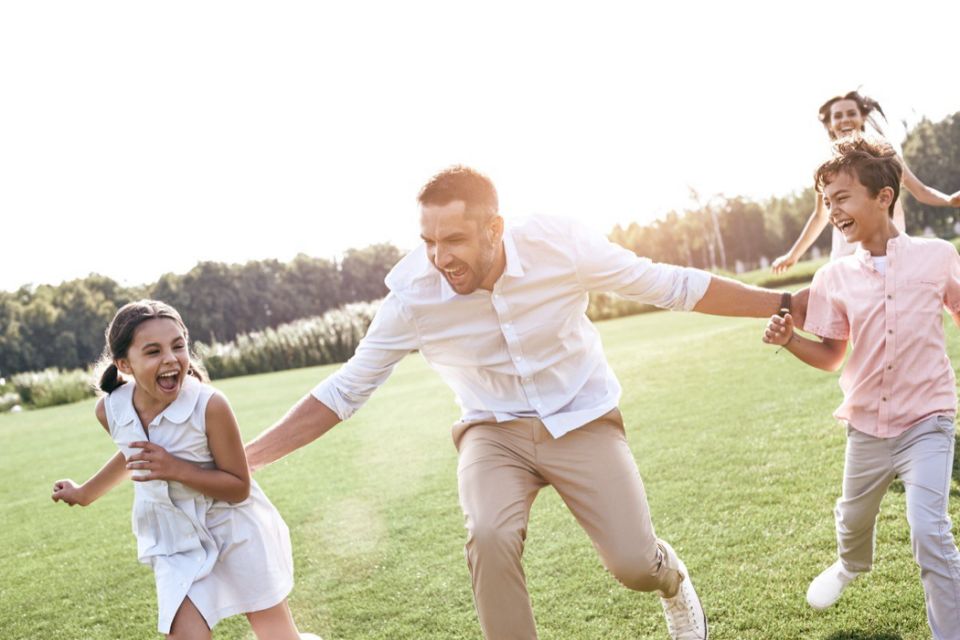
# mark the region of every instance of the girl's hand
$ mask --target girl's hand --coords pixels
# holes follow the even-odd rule
[[[130,479],[140,482],[155,480],[180,480],[183,476],[185,466],[190,464],[171,455],[162,447],[154,443],[145,441],[131,442],[128,447],[142,449],[139,453],[131,455],[127,460],[126,469],[131,470],[146,470],[148,473],[133,474]]]
[[[951,207],[960,208],[960,191],[958,191],[953,194],[949,196],[949,203]]]
[[[775,315],[771,317],[764,332],[763,339],[764,343],[784,346],[790,342],[794,334],[793,317],[789,313],[782,317]]]
[[[776,274],[784,273],[793,266],[798,260],[789,253],[776,258],[771,265],[771,270]]]
[[[69,479],[63,479],[55,482],[53,486],[53,490],[51,498],[54,502],[63,501],[71,507],[78,504],[82,506],[86,505],[82,495],[81,487],[73,481]]]

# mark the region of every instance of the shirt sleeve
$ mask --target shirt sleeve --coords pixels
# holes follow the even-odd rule
[[[702,270],[652,262],[649,258],[639,257],[632,252],[612,242],[601,234],[588,229],[583,225],[575,223],[571,231],[574,239],[576,266],[579,280],[587,291],[600,291],[613,292],[627,299],[674,310],[690,311],[707,291],[711,278],[710,274]]]
[[[348,362],[314,388],[311,393],[318,400],[327,406],[342,420],[346,420],[360,408],[378,387],[386,381],[396,365],[405,355],[419,347],[419,337],[414,323],[400,300],[394,293],[390,293],[379,308],[365,336]]]
[[[944,250],[947,252],[947,272],[944,296],[944,304],[949,311],[954,314],[960,312],[960,254],[952,244],[947,243],[950,247]]]
[[[820,337],[840,340],[849,339],[849,323],[844,309],[840,306],[838,301],[830,296],[829,275],[823,268],[815,273],[810,289],[805,321],[803,329]]]

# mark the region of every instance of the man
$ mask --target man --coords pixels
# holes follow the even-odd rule
[[[420,191],[422,246],[401,260],[385,279],[390,291],[352,359],[303,398],[285,417],[246,447],[254,470],[306,445],[355,412],[387,378],[400,358],[417,349],[452,388],[462,409],[462,419],[452,428],[459,455],[459,493],[468,532],[466,551],[478,617],[486,639],[536,639],[536,628],[520,560],[530,508],[539,488],[552,484],[593,541],[609,571],[629,589],[660,592],[671,638],[707,639],[707,620],[684,564],[669,545],[655,536],[640,475],[627,443],[618,406],[621,389],[604,356],[597,331],[585,315],[589,291],[613,291],[625,297],[663,307],[724,315],[768,317],[790,302],[788,295],[750,287],[697,270],[651,263],[568,220],[538,216],[507,230],[499,213],[496,190],[488,178],[470,168],[455,166],[436,175]],[[792,311],[802,322],[803,308]]]

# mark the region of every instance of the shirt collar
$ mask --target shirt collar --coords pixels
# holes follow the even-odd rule
[[[887,245],[887,255],[894,253],[908,241],[908,237],[905,232],[900,231],[898,235],[888,240]],[[872,266],[872,255],[868,250],[863,248],[859,242],[855,250],[855,254],[859,261],[865,265]]]
[[[505,226],[502,241],[505,259],[504,271],[501,277],[506,276],[515,278],[523,276],[525,272],[522,265],[517,248],[509,227]],[[452,288],[444,277],[440,276],[440,296],[442,301],[447,301],[458,295]]]
[[[196,407],[199,398],[202,384],[193,375],[187,375],[176,399],[172,402],[154,418],[151,424],[158,424],[161,417],[175,424],[181,424],[187,421]],[[133,404],[133,394],[135,383],[130,381],[110,393],[107,397],[118,427],[138,421],[138,417]]]

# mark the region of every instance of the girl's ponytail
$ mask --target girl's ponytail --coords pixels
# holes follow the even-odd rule
[[[111,361],[104,370],[100,378],[99,385],[100,390],[106,393],[110,393],[127,382],[119,376],[119,372],[117,366]]]

